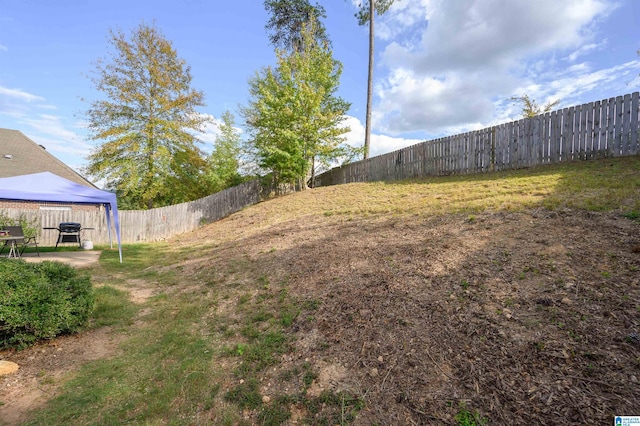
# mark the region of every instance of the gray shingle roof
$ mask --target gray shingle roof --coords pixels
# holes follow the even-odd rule
[[[97,188],[91,183],[71,168],[45,150],[46,149],[27,137],[21,131],[0,128],[0,178],[10,177],[47,171],[69,180],[92,188]]]

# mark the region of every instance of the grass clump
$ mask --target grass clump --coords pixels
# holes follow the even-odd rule
[[[623,214],[623,216],[627,218],[628,219],[640,222],[640,210],[636,211],[630,211]]]
[[[31,264],[20,260],[8,259],[0,259],[0,348],[14,347],[23,348],[43,339],[49,339],[61,334],[75,332],[89,320],[94,304],[94,295],[89,275],[79,272],[70,266],[54,262],[43,262],[39,264]]]
[[[255,378],[252,378],[247,380],[243,380],[226,393],[225,399],[236,404],[239,408],[243,409],[247,408],[251,409],[255,409],[261,406],[262,402],[262,398],[260,394],[258,382]]]
[[[471,411],[463,404],[461,404],[458,412],[454,417],[455,421],[458,426],[482,426],[487,424],[488,420],[475,411]]]

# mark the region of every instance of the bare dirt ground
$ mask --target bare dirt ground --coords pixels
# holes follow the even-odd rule
[[[543,209],[520,212],[496,212],[475,215],[376,217],[351,222],[348,218],[307,217],[276,225],[219,247],[206,255],[207,261],[216,263],[244,257],[269,274],[270,282],[287,281],[292,295],[319,308],[301,313],[294,325],[297,350],[263,378],[265,383],[278,383],[279,374],[296,363],[310,362],[318,375],[308,392],[320,393],[323,389],[346,390],[365,399],[367,407],[358,414],[355,424],[456,424],[455,416],[465,411],[494,424],[609,424],[615,415],[637,414],[640,406],[640,225],[619,215],[566,210],[552,212]],[[244,222],[260,223],[261,218],[241,215],[198,233],[202,239],[225,239],[225,231],[242,236]],[[284,390],[274,385],[261,389],[265,395],[276,396]],[[304,417],[304,407],[292,406],[291,412]]]
[[[611,424],[614,415],[640,415],[640,224],[617,215],[570,211],[531,210],[446,216],[377,216],[351,221],[347,216],[305,217],[256,229],[262,218],[242,212],[197,232],[202,241],[223,241],[181,266],[185,274],[241,258],[267,273],[271,282],[288,282],[290,295],[316,309],[304,309],[291,327],[296,350],[264,374],[262,393],[270,397],[284,392],[281,372],[303,362],[311,364],[317,376],[307,392],[319,395],[324,389],[345,390],[362,398],[367,404],[357,415],[355,424],[456,424],[455,416],[465,410],[496,424]],[[88,360],[113,355],[117,345],[107,329],[69,336],[17,353],[0,353],[0,358],[20,363],[19,372],[0,378],[0,419],[9,424],[17,423],[24,413],[48,398],[66,375]],[[292,405],[291,425],[308,415],[302,406]],[[176,239],[175,244],[193,244],[194,234]]]
[[[0,424],[18,424],[25,419],[25,414],[41,406],[56,393],[59,385],[69,373],[76,371],[83,363],[111,356],[116,353],[118,339],[112,336],[109,329],[105,328],[70,336],[63,336],[51,341],[43,343],[22,351],[10,351],[0,352],[0,359],[16,362],[20,366],[16,373],[0,377]]]

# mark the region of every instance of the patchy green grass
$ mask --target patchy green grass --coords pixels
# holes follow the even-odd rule
[[[552,210],[566,208],[581,209],[593,211],[618,211],[622,214],[634,216],[634,212],[640,212],[640,156],[543,166],[528,169],[480,174],[425,178],[399,181],[363,183],[355,183],[319,188],[294,194],[257,205],[240,214],[248,216],[264,216],[261,227],[274,223],[282,223],[304,215],[343,216],[352,219],[374,215],[412,215],[427,216],[437,214],[468,213],[471,221],[474,213],[499,210],[512,211],[541,207]]]
[[[135,316],[140,308],[130,301],[128,292],[114,288],[110,286],[101,286],[94,289],[95,303],[91,323],[92,327],[96,328],[105,326],[126,327],[131,325]]]
[[[202,337],[198,331],[202,317],[209,305],[209,301],[199,302],[200,296],[191,294],[172,297],[157,297],[148,303],[153,309],[144,319],[144,326],[129,329],[128,333],[131,337],[122,345],[121,355],[111,359],[102,360],[88,364],[72,379],[64,385],[63,392],[48,404],[47,408],[37,412],[28,424],[104,424],[145,423],[196,424],[204,420],[198,417],[205,407],[211,407],[220,389],[220,385],[216,380],[220,370],[212,361],[215,349],[207,339]],[[129,312],[122,312],[120,322],[130,317]]]

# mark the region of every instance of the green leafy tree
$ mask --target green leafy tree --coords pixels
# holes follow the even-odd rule
[[[276,190],[281,183],[295,183],[304,188],[309,177],[313,180],[316,163],[327,163],[335,160],[349,150],[342,135],[350,130],[341,124],[350,105],[336,95],[343,66],[334,59],[328,43],[318,44],[315,39],[315,19],[303,25],[301,48],[290,52],[277,50],[277,64],[275,68],[266,67],[249,82],[251,99],[249,105],[242,110],[247,125],[252,131],[254,152],[258,165],[271,173]]]
[[[316,2],[315,6],[311,5],[308,0],[265,0],[264,3],[265,10],[270,14],[270,18],[265,28],[269,33],[269,40],[274,47],[289,50],[295,50],[300,48],[302,43],[302,32],[303,26],[313,19],[317,20],[314,27],[314,38],[319,43],[329,43],[325,28],[319,20],[321,18],[326,18],[326,13],[324,8]]]
[[[512,97],[511,100],[515,102],[520,103],[522,108],[522,118],[531,118],[536,116],[542,114],[552,111],[552,109],[558,105],[560,101],[556,100],[552,102],[549,102],[543,106],[539,105],[536,101],[532,99],[526,94],[518,97]]]
[[[368,67],[367,94],[366,117],[365,133],[364,154],[365,159],[369,158],[371,125],[373,86],[374,49],[374,17],[376,13],[380,15],[384,14],[391,6],[395,0],[369,0],[360,4],[358,11],[355,16],[358,20],[359,25],[369,25],[369,44]]]
[[[102,95],[100,99],[90,102],[90,107],[86,113],[90,140],[102,142],[89,155],[88,174],[105,181],[108,188],[116,191],[124,205],[134,208],[151,208],[195,199],[206,195],[207,189],[203,176],[206,168],[206,160],[193,133],[204,130],[205,118],[196,112],[196,107],[205,105],[203,92],[192,89],[190,68],[155,26],[142,23],[131,34],[129,39],[120,31],[110,31],[109,42],[113,50],[110,58],[98,60],[91,80]]]
[[[274,186],[278,188],[281,183],[294,182],[301,174],[304,169],[304,157],[297,136],[293,130],[293,126],[296,118],[292,109],[286,106],[291,103],[293,88],[286,84],[291,83],[279,74],[279,70],[268,67],[249,81],[249,89],[252,99],[248,107],[242,110],[246,123],[253,135],[253,152],[257,166],[271,173]],[[280,55],[277,61],[281,66],[285,59]]]
[[[222,122],[220,125],[220,133],[216,138],[213,150],[208,160],[209,164],[209,169],[207,176],[210,183],[212,192],[218,192],[222,190],[242,183],[243,179],[242,175],[239,173],[241,146],[240,132],[235,128],[234,116],[229,111],[225,111],[222,116]]]

